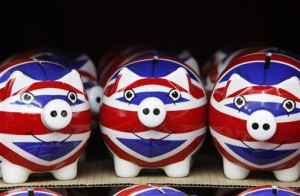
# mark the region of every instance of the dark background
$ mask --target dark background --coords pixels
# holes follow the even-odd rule
[[[279,1],[254,0],[242,1],[217,1],[213,0],[207,1],[200,0],[180,1],[151,1],[147,0],[134,2],[130,1],[112,1],[96,0],[92,1],[40,0],[0,0],[0,61],[15,53],[30,49],[43,48],[49,48],[63,50],[76,53],[87,53],[96,64],[105,53],[124,44],[144,42],[158,44],[170,49],[188,48],[201,64],[217,49],[229,45],[250,42],[275,46],[300,54],[300,2],[283,0]],[[88,148],[88,158],[100,158],[108,154],[100,139],[100,131],[96,131],[91,139],[98,150],[94,150],[94,146]],[[212,196],[216,189],[192,189],[190,193],[205,193]],[[214,148],[208,138],[201,150],[203,154]],[[92,193],[108,191],[109,188],[88,190]]]
[[[296,53],[300,53],[299,27],[300,23],[300,2],[287,0],[277,1],[256,0],[242,1],[218,1],[214,0],[206,1],[151,1],[147,0],[134,2],[129,0],[123,1],[93,0],[95,1],[37,0],[0,0],[0,23],[1,27],[0,42],[1,59],[5,58],[13,53],[33,48],[48,47],[61,49],[72,52],[89,54],[96,64],[104,53],[123,44],[135,42],[148,42],[163,45],[168,48],[188,48],[201,63],[218,48],[231,44],[246,42],[256,42],[280,47]]]

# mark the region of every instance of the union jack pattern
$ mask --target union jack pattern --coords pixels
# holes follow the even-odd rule
[[[86,146],[90,134],[91,118],[90,109],[80,76],[77,71],[53,62],[24,57],[8,61],[0,67],[0,95],[1,99],[0,108],[0,117],[1,127],[0,134],[1,164],[4,181],[10,182],[6,177],[13,176],[12,183],[19,178],[18,173],[13,170],[9,172],[7,168],[15,167],[23,168],[26,173],[51,171],[61,169],[76,162]],[[54,118],[59,116],[62,120],[52,122],[49,115]],[[61,106],[62,112],[58,110]],[[28,176],[23,178],[26,180]]]
[[[268,185],[264,185],[266,186],[262,186],[251,188],[237,195],[240,196],[271,196],[275,195],[280,196],[299,196],[300,194],[300,192],[297,191],[289,188],[274,186]]]
[[[190,159],[190,156],[195,153],[203,141],[206,129],[206,96],[201,83],[197,74],[188,66],[176,59],[164,56],[144,56],[130,61],[117,68],[111,67],[116,71],[108,77],[104,92],[103,100],[100,111],[100,124],[104,140],[116,159],[126,160],[140,168],[162,168],[175,163],[179,163]],[[156,107],[158,114],[153,115],[153,119],[149,119],[141,108],[147,109],[152,103]],[[157,117],[163,120],[156,124]]]
[[[284,181],[294,181],[299,177],[300,137],[298,133],[300,125],[300,101],[299,97],[300,91],[300,86],[299,82],[300,74],[300,64],[298,60],[280,52],[268,52],[250,53],[231,61],[220,76],[214,88],[210,101],[209,121],[210,129],[214,142],[224,158],[231,162],[249,170],[258,170],[273,171],[278,179]],[[295,169],[295,176],[290,179],[282,179],[278,171],[283,171],[291,168]]]
[[[135,185],[122,190],[115,194],[113,195],[116,196],[145,196],[149,195],[154,196],[164,195],[165,196],[186,196],[186,194],[180,191],[173,188],[159,185],[154,185],[148,184],[150,185],[144,184],[140,185]]]
[[[0,196],[28,196],[32,194],[32,195],[37,196],[63,196],[60,194],[47,189],[41,188],[35,188],[29,187],[27,188],[19,188],[10,190],[0,194]]]

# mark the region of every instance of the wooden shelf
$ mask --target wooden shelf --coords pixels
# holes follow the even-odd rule
[[[195,160],[189,176],[184,178],[171,178],[166,176],[163,171],[159,170],[153,171],[147,170],[143,170],[138,177],[132,178],[120,178],[115,175],[113,167],[113,161],[109,159],[99,161],[95,161],[83,163],[80,164],[77,178],[69,181],[57,181],[50,175],[42,175],[30,176],[28,182],[21,184],[7,184],[0,180],[0,189],[10,189],[20,187],[29,186],[51,188],[74,188],[97,187],[107,187],[126,186],[134,184],[153,183],[177,187],[198,187],[219,188],[223,187],[228,188],[245,188],[269,184],[272,185],[288,187],[300,190],[300,181],[292,182],[288,183],[276,181],[274,175],[270,172],[253,172],[244,180],[230,180],[224,177],[222,167],[221,159],[214,157],[200,157]]]

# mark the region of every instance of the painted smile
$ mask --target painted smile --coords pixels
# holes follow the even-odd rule
[[[140,136],[132,131],[133,130],[128,130],[128,132],[132,133],[134,135],[138,138],[143,139],[141,140],[152,141],[159,141],[165,139],[171,135],[173,133],[175,132],[173,131],[169,131],[171,132],[166,135],[160,138],[155,139],[157,138],[150,138],[148,139],[141,136]]]
[[[43,140],[39,138],[33,134],[33,131],[25,133],[32,136],[35,138],[35,139],[44,143],[53,143],[53,140],[52,142],[46,141]],[[62,143],[69,139],[73,134],[73,129],[70,134],[71,135],[69,135],[64,139],[60,141],[54,142],[57,143]]]
[[[238,140],[241,141],[242,144],[246,146],[246,147],[252,149],[250,150],[259,151],[271,151],[276,149],[283,145],[285,143],[283,140],[282,143],[278,145],[273,148],[269,149],[257,149],[253,148],[240,139]]]

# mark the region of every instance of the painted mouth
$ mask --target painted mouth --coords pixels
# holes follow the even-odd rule
[[[166,135],[160,138],[150,138],[148,139],[141,136],[135,133],[131,130],[128,130],[128,132],[132,133],[134,135],[138,138],[146,141],[159,141],[163,140],[167,138],[175,132],[171,130],[170,133],[169,133]]]
[[[269,149],[257,149],[253,148],[247,144],[239,138],[238,140],[244,145],[248,148],[254,151],[272,151],[280,147],[287,142],[283,141],[281,141],[283,142],[273,148]]]
[[[71,135],[69,135],[64,139],[60,141],[45,141],[39,138],[33,134],[33,131],[27,132],[26,134],[33,136],[35,139],[44,143],[62,143],[66,141],[72,136],[74,131],[72,129],[70,134]]]

